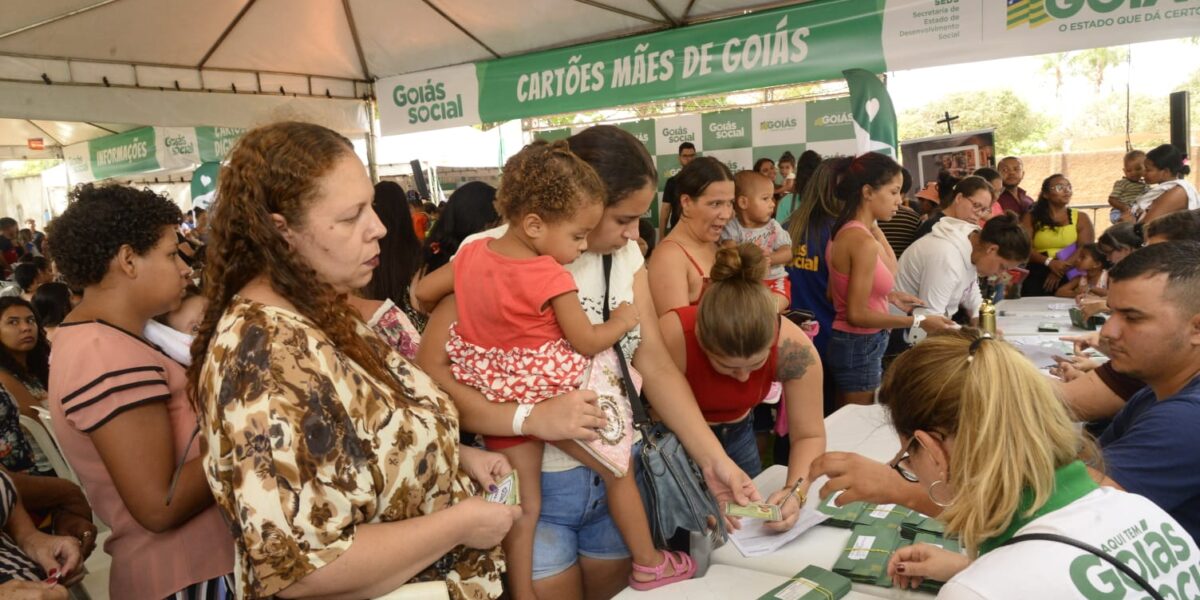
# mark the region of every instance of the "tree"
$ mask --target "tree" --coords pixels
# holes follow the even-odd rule
[[[0,175],[6,178],[17,178],[36,175],[48,169],[56,166],[62,162],[60,159],[32,159],[22,161],[10,168],[5,169]]]
[[[1050,128],[1049,120],[1043,115],[1031,109],[1025,101],[1008,89],[994,92],[968,92],[953,94],[932,102],[923,107],[906,111],[899,116],[900,140],[906,140],[945,134],[945,125],[936,123],[946,111],[960,118],[954,122],[955,129],[962,131],[994,128],[998,155],[1040,152],[1048,149],[1043,138]]]
[[[1068,61],[1073,72],[1089,80],[1094,86],[1096,93],[1100,93],[1108,70],[1126,61],[1129,55],[1128,49],[1123,47],[1109,47],[1105,48],[1095,48],[1074,53]]]
[[[1041,70],[1046,73],[1050,74],[1055,84],[1055,98],[1061,98],[1061,90],[1066,74],[1066,69],[1070,57],[1070,53],[1055,53],[1042,56]]]

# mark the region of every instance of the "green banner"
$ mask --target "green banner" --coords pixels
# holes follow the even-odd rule
[[[198,141],[200,158],[202,162],[218,162],[223,160],[246,129],[239,128],[205,127],[196,127],[196,136]]]
[[[703,146],[706,150],[719,150],[748,147],[752,147],[751,111],[747,109],[741,109],[702,114]]]
[[[160,168],[157,155],[155,127],[144,127],[123,133],[92,140],[88,144],[92,175],[97,179],[132,173],[151,171]]]
[[[628,132],[640,141],[647,149],[651,156],[656,155],[656,143],[655,120],[651,119],[637,121],[620,123],[619,122],[618,127]]]
[[[841,71],[851,65],[881,73],[885,68],[881,32],[884,0],[826,0],[661,32],[478,63],[479,115],[484,122],[495,122],[532,115],[565,113],[666,99],[734,91],[841,77]]]

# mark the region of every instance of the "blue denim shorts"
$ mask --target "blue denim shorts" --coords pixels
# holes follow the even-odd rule
[[[857,334],[834,330],[831,334],[826,353],[828,363],[838,391],[842,393],[872,391],[880,387],[882,370],[882,358],[887,347],[889,336],[888,329],[872,334]]]
[[[726,453],[736,465],[744,471],[751,478],[755,477],[762,472],[762,462],[758,450],[755,434],[755,417],[753,409],[745,418],[739,421],[725,424],[709,425],[715,436],[722,445]]]
[[[603,560],[629,559],[630,554],[609,512],[605,486],[600,476],[586,467],[578,467],[564,472],[543,472],[541,479],[541,512],[536,529],[533,553],[533,580],[544,579],[561,573],[576,563],[579,556]]]

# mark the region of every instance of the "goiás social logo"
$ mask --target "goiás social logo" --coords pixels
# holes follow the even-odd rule
[[[735,120],[727,120],[714,122],[708,124],[708,129],[717,139],[732,138],[741,138],[746,136],[746,130]]]
[[[668,144],[679,144],[685,142],[696,142],[696,133],[687,127],[665,127],[661,130],[661,134],[665,139]]]
[[[410,86],[399,84],[393,89],[392,98],[396,106],[402,108],[408,108],[406,112],[409,124],[424,123],[435,121],[450,120],[463,116],[462,93],[457,94],[452,98],[448,98],[445,83],[440,81],[435,83],[430,78],[425,84]]]

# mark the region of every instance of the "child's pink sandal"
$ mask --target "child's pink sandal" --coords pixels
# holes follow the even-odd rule
[[[664,560],[657,567],[650,567],[633,563],[632,568],[637,572],[654,575],[655,579],[648,581],[638,581],[631,575],[629,579],[630,587],[638,591],[648,591],[662,586],[692,578],[696,571],[696,565],[688,554],[681,552],[664,551]],[[669,576],[664,575],[664,573],[669,562],[675,574]]]

